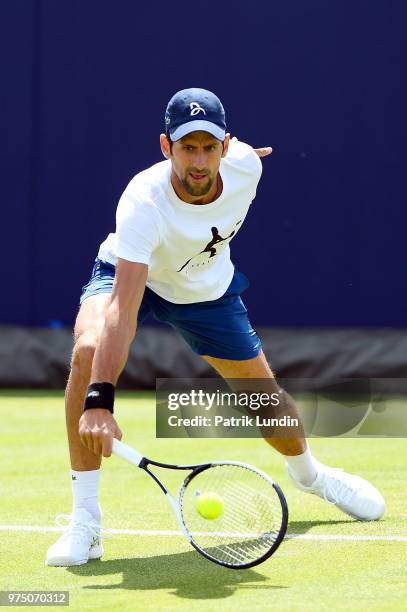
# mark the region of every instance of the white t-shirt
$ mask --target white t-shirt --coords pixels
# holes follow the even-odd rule
[[[186,203],[177,196],[170,181],[171,160],[163,161],[136,175],[130,182],[120,199],[116,215],[116,232],[110,234],[100,247],[98,257],[103,260],[115,265],[117,257],[133,262],[145,263],[149,265],[147,286],[158,295],[171,302],[181,304],[215,300],[224,294],[233,277],[234,267],[231,261],[229,243],[240,228],[255,194],[262,170],[262,163],[252,147],[233,138],[230,143],[228,153],[220,162],[220,173],[223,184],[222,194],[210,204],[198,205]]]

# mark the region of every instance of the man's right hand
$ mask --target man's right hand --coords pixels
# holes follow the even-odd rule
[[[79,434],[82,442],[90,451],[99,456],[110,457],[112,453],[112,448],[113,438],[122,439],[122,433],[110,411],[103,408],[87,409],[82,415],[79,422]]]

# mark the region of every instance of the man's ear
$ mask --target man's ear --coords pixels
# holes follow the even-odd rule
[[[223,142],[223,150],[222,157],[225,157],[227,154],[229,146],[230,138],[230,133],[226,133],[225,136],[225,138]]]
[[[161,133],[163,134],[160,134],[160,145],[163,156],[167,159],[171,158],[171,154],[170,145],[166,134]]]

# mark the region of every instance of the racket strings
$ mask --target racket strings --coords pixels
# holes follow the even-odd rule
[[[224,464],[213,466],[194,476],[180,492],[180,502],[184,523],[195,545],[203,552],[221,563],[233,566],[240,566],[253,562],[267,554],[280,534],[282,523],[282,508],[280,500],[272,482],[258,472],[247,467],[233,464]],[[197,497],[204,493],[215,493],[221,497],[223,502],[223,511],[218,518],[210,520],[201,516],[197,509]]]

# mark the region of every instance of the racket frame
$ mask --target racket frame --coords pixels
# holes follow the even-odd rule
[[[133,465],[148,473],[164,493],[176,517],[182,532],[189,542],[199,553],[212,562],[230,569],[247,569],[261,563],[271,556],[282,542],[286,533],[288,522],[288,506],[284,495],[280,487],[269,475],[255,467],[239,461],[213,461],[202,464],[180,465],[159,462],[146,457],[131,447],[113,438],[113,453]],[[235,565],[220,561],[208,554],[195,543],[183,520],[180,498],[183,491],[195,476],[216,465],[232,465],[248,469],[262,477],[270,483],[277,494],[281,505],[282,515],[281,525],[277,537],[268,551],[261,557],[245,564]],[[187,475],[180,487],[175,499],[156,474],[147,468],[150,465],[161,468],[182,471],[190,470],[191,473]]]

